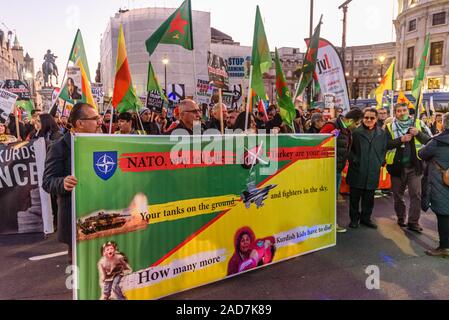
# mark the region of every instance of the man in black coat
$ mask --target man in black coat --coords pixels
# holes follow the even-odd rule
[[[363,118],[363,112],[359,109],[353,109],[344,116],[341,116],[335,120],[325,124],[320,133],[325,134],[334,134],[337,138],[337,173],[336,171],[337,179],[336,193],[339,194],[342,178],[342,173],[346,165],[352,145],[352,131],[359,127]],[[346,229],[337,225],[337,232],[342,233],[346,232]]]
[[[377,126],[378,113],[376,109],[366,109],[364,112],[364,118],[362,126],[356,129],[353,133],[353,141],[349,157],[349,168],[347,178],[347,182],[350,187],[350,214],[351,222],[349,226],[357,229],[360,223],[370,228],[377,229],[377,225],[370,219],[373,211],[375,191],[378,187],[380,178],[380,170],[385,160],[387,149],[387,141],[386,134],[382,129]],[[360,213],[360,200],[362,210]]]
[[[69,245],[69,264],[71,264],[72,242],[72,193],[78,182],[77,178],[71,175],[71,133],[79,133],[95,134],[99,125],[100,118],[96,109],[89,104],[79,103],[72,110],[69,118],[69,122],[72,126],[72,132],[68,132],[59,140],[50,146],[47,156],[43,180],[43,189],[50,194],[57,196],[58,206],[58,240],[63,243]]]

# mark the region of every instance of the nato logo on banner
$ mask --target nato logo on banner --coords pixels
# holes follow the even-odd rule
[[[113,177],[117,169],[118,159],[118,152],[94,152],[94,169],[98,177],[106,181]]]

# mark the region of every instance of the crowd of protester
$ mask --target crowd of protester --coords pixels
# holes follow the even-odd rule
[[[244,133],[253,134],[275,133],[334,134],[337,140],[337,192],[339,192],[344,170],[349,165],[346,181],[350,188],[349,228],[356,229],[361,225],[374,229],[378,228],[372,217],[381,168],[386,167],[391,177],[391,189],[398,226],[419,233],[423,231],[420,222],[422,209],[430,208],[437,214],[440,247],[426,252],[429,256],[449,257],[449,188],[444,178],[449,166],[449,114],[434,113],[430,117],[422,114],[418,120],[406,105],[395,105],[391,118],[388,109],[365,108],[354,108],[345,114],[342,109],[333,110],[308,109],[298,104],[293,127],[283,123],[279,108],[273,104],[266,112],[256,112],[248,115],[244,110],[232,109],[225,105],[200,106],[192,100],[184,100],[169,114],[165,107],[159,114],[145,107],[135,112],[114,113],[109,110],[101,114],[89,104],[78,104],[73,108],[69,117],[47,114],[35,109],[29,118],[19,120],[20,135],[17,135],[16,120],[12,115],[8,125],[0,125],[0,144],[43,138],[47,141],[48,151],[43,188],[52,195],[52,205],[55,212],[59,211],[57,222],[59,240],[71,246],[71,191],[77,186],[77,179],[71,175],[70,150],[72,133],[138,135],[202,134],[212,130],[226,134]],[[409,209],[407,213],[405,198],[408,189]],[[343,233],[348,230],[337,225],[337,231]]]

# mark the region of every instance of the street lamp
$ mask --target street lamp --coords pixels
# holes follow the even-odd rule
[[[168,91],[167,78],[167,65],[169,64],[169,60],[166,55],[162,61],[163,65],[164,63],[165,80],[165,91],[166,95],[168,95]]]

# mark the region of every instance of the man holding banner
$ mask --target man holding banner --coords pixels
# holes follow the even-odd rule
[[[69,265],[72,261],[72,192],[79,182],[75,177],[71,176],[71,149],[72,139],[71,132],[67,132],[62,138],[51,146],[48,152],[43,179],[43,189],[50,194],[57,195],[58,207],[58,240],[68,245],[69,253]],[[95,134],[99,125],[98,122],[100,118],[97,111],[93,106],[83,103],[78,103],[72,110],[69,118],[69,122],[72,126],[73,133],[80,133]]]

